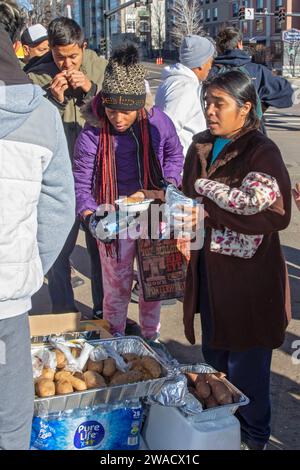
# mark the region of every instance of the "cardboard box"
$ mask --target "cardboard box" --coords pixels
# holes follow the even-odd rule
[[[61,334],[71,332],[75,332],[80,330],[80,324],[81,314],[79,313],[52,314],[38,315],[29,315],[29,320],[31,336],[44,336],[54,334]]]
[[[106,330],[109,335],[108,337],[111,337],[110,330],[109,322],[106,320],[101,319],[97,320],[91,319],[90,320],[86,320],[80,321],[80,327],[79,331],[98,331],[99,329],[103,330],[102,329]]]
[[[30,315],[29,320],[31,336],[31,342],[34,344],[46,343],[49,341],[49,337],[56,335],[64,335],[67,340],[76,339],[83,337],[86,339],[101,339],[110,338],[111,334],[104,327],[108,328],[108,324],[103,320],[92,320],[80,321],[81,315],[80,313],[72,313],[58,314]]]

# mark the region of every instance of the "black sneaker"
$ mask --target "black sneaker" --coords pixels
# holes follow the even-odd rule
[[[139,301],[139,288],[140,290],[139,284],[140,283],[136,282],[131,292],[131,302],[136,303],[140,302]]]
[[[84,278],[83,280],[79,275],[78,277],[77,271],[73,268],[75,267],[71,266],[71,284],[73,289],[74,289],[80,286],[85,284]]]
[[[93,316],[92,318],[96,320],[103,319],[103,311],[101,310],[96,310],[98,311],[93,311]]]
[[[242,441],[240,446],[240,450],[266,450],[267,446],[267,444],[264,445],[254,444],[248,442]]]

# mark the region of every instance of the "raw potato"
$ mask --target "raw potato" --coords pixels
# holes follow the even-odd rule
[[[205,402],[203,398],[200,398],[196,390],[193,386],[188,386],[188,389],[191,394],[203,405],[205,405]]]
[[[153,380],[153,377],[150,372],[145,369],[142,370],[143,375],[143,379],[142,380],[144,381]]]
[[[213,395],[216,400],[218,404],[223,405],[230,404],[234,401],[233,400],[232,394],[230,390],[222,380],[218,378],[213,374],[206,374],[206,379],[207,381],[211,387]]]
[[[103,370],[102,372],[103,376],[108,377],[112,377],[114,374],[116,370],[116,363],[114,359],[113,358],[109,358],[105,360],[104,361]]]
[[[52,381],[54,380],[55,372],[56,371],[50,368],[44,368],[40,377],[41,378],[48,379]]]
[[[160,377],[162,372],[161,370],[161,366],[160,365],[156,360],[149,356],[144,356],[143,358],[142,356],[141,362],[145,370],[149,372],[154,379]]]
[[[56,383],[56,394],[60,395],[61,394],[66,394],[73,393],[73,387],[70,381],[68,380],[61,380],[57,382]]]
[[[110,379],[110,386],[113,380],[114,381],[115,381],[117,377],[124,374],[125,373],[119,370],[116,370],[116,371],[112,377]]]
[[[53,381],[49,379],[44,378],[40,378],[37,382],[35,386],[36,390],[36,394],[40,397],[50,397],[55,395],[55,385]]]
[[[84,380],[82,380],[73,376],[71,376],[70,380],[73,387],[76,391],[82,391],[87,390],[87,386]]]
[[[92,361],[90,358],[87,363],[87,370],[95,371],[96,372],[100,374],[102,373],[103,369],[103,362],[105,361]]]
[[[136,370],[132,370],[130,371],[125,373],[115,374],[110,383],[111,386],[116,385],[124,385],[126,384],[138,382],[143,380],[143,373],[140,371]]]
[[[74,377],[84,381],[84,374],[81,372],[75,372],[73,375]]]
[[[143,366],[142,360],[139,358],[140,359],[133,360],[130,364],[130,370],[139,370],[143,372],[146,370]]]
[[[133,353],[124,353],[122,356],[126,363],[132,362],[138,360],[140,360],[140,358],[137,354]]]
[[[88,389],[95,388],[101,388],[106,387],[106,383],[104,379],[101,375],[94,371],[86,371],[84,374],[84,378],[86,385]]]
[[[206,407],[206,408],[210,408],[217,407],[219,406],[218,402],[216,400],[213,395],[209,395],[211,396],[204,400]]]
[[[56,355],[57,364],[57,368],[60,369],[62,369],[67,365],[67,361],[65,356],[63,352],[57,349],[54,350],[54,351]]]
[[[205,374],[199,373],[200,374],[190,373],[186,373],[188,380],[193,386],[195,389],[197,393],[197,397],[201,399],[205,399],[209,397],[211,394],[211,389],[209,384],[207,383]]]
[[[64,371],[62,371],[56,372],[55,377],[54,376],[55,381],[69,380],[69,382],[72,375],[71,372],[62,370]]]

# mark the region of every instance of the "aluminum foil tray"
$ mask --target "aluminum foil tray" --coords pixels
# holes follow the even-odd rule
[[[225,405],[220,405],[217,407],[206,409],[197,415],[193,416],[193,420],[196,422],[215,420],[222,419],[222,418],[235,413],[239,407],[247,405],[250,401],[248,397],[243,394],[243,393],[227,380],[225,379],[226,378],[222,379],[233,393],[236,399],[236,402],[231,404]],[[179,369],[182,373],[190,372],[195,373],[214,373],[218,372],[214,368],[207,364],[203,363],[204,364],[190,365],[186,365],[180,364]],[[184,412],[184,408],[182,411]]]
[[[103,388],[89,390],[81,392],[74,392],[70,394],[54,396],[47,398],[35,398],[34,405],[34,414],[39,415],[72,409],[91,407],[101,404],[108,404],[150,396],[159,393],[166,380],[172,378],[172,372],[169,371],[156,353],[152,350],[148,344],[139,337],[127,336],[128,337],[87,341],[94,346],[100,344],[104,346],[108,345],[112,347],[119,353],[135,353],[142,356],[151,356],[162,366],[162,377],[156,379],[140,382],[123,385],[119,385]],[[33,349],[41,349],[41,347],[34,346]]]

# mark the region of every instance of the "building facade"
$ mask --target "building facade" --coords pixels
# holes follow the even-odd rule
[[[206,31],[214,38],[219,30],[226,25],[232,25],[241,29],[243,33],[245,46],[249,48],[253,54],[257,54],[257,60],[267,64],[276,69],[286,69],[286,45],[282,40],[282,32],[293,28],[300,29],[300,17],[286,17],[286,21],[281,23],[275,16],[270,16],[263,14],[266,12],[273,13],[284,7],[287,13],[300,13],[300,0],[199,0],[203,8],[203,25]],[[240,6],[254,8],[256,16],[254,20],[250,21],[239,21],[238,14]]]

